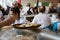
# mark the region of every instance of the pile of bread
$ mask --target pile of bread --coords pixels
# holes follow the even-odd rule
[[[38,24],[27,23],[19,25],[19,27],[29,27],[38,26]]]

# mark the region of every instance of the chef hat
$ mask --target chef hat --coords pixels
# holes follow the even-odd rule
[[[42,6],[42,3],[40,2],[39,1],[38,6]]]
[[[42,3],[40,2],[39,1],[38,6],[42,6]],[[34,6],[35,7],[38,5],[35,3]]]

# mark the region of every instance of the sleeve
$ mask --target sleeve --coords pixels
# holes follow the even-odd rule
[[[40,29],[41,28],[43,29],[50,26],[48,25],[51,25],[51,20],[49,16],[45,15],[43,22],[39,28]]]

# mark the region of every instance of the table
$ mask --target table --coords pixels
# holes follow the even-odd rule
[[[41,40],[39,39],[46,40],[60,40],[60,32],[55,32],[47,30],[41,30],[41,32],[37,33],[39,32],[36,33],[32,32],[33,35],[34,33],[34,35],[37,39],[35,40]],[[9,40],[10,38],[14,38],[16,36],[20,34],[17,34],[15,30],[13,30],[15,29],[10,26],[6,26],[3,28],[2,29],[0,33],[2,33],[0,36],[0,40]],[[29,31],[28,30],[28,32],[29,32]]]
[[[0,33],[2,34],[0,35],[0,40],[9,40],[17,36],[17,35],[21,35],[16,33],[15,29],[10,26],[5,26],[4,28],[3,27]],[[35,38],[30,40],[34,40],[34,39],[37,40],[37,39],[35,39],[36,38],[35,33],[34,33],[30,31],[30,33],[33,33],[30,35],[30,34],[27,34],[28,37]],[[29,32],[29,30],[26,31],[26,32]],[[25,33],[25,30],[24,30]],[[32,36],[31,35],[32,35]],[[20,39],[19,40],[20,40]]]
[[[38,38],[41,38],[41,40],[60,40],[60,31],[54,32],[55,31],[46,30],[42,30],[40,34],[39,32]]]

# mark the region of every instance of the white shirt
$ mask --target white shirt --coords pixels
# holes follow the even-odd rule
[[[2,19],[3,14],[0,10],[0,21],[2,21],[3,17]]]
[[[20,12],[20,20],[19,21],[17,20],[15,21],[15,25],[17,23],[19,24],[19,23],[25,23],[26,21],[29,21],[24,17],[24,15],[27,15],[27,12],[29,10],[29,7],[27,6],[23,8],[23,10],[21,10],[21,12]],[[18,22],[20,22],[18,23]]]
[[[26,6],[27,7],[24,7],[22,11],[22,15],[25,15],[23,14],[27,15],[27,11],[28,11],[30,7]]]
[[[44,14],[40,13],[39,14],[35,16],[32,22],[33,23],[41,24],[42,25],[38,28],[43,28],[49,26],[51,24],[51,20],[49,16],[48,15],[43,13]]]
[[[60,30],[60,22],[57,21],[60,21],[57,17],[56,19],[57,15],[53,14],[55,15],[52,15],[51,19],[52,23],[58,22],[57,25],[57,30]]]

